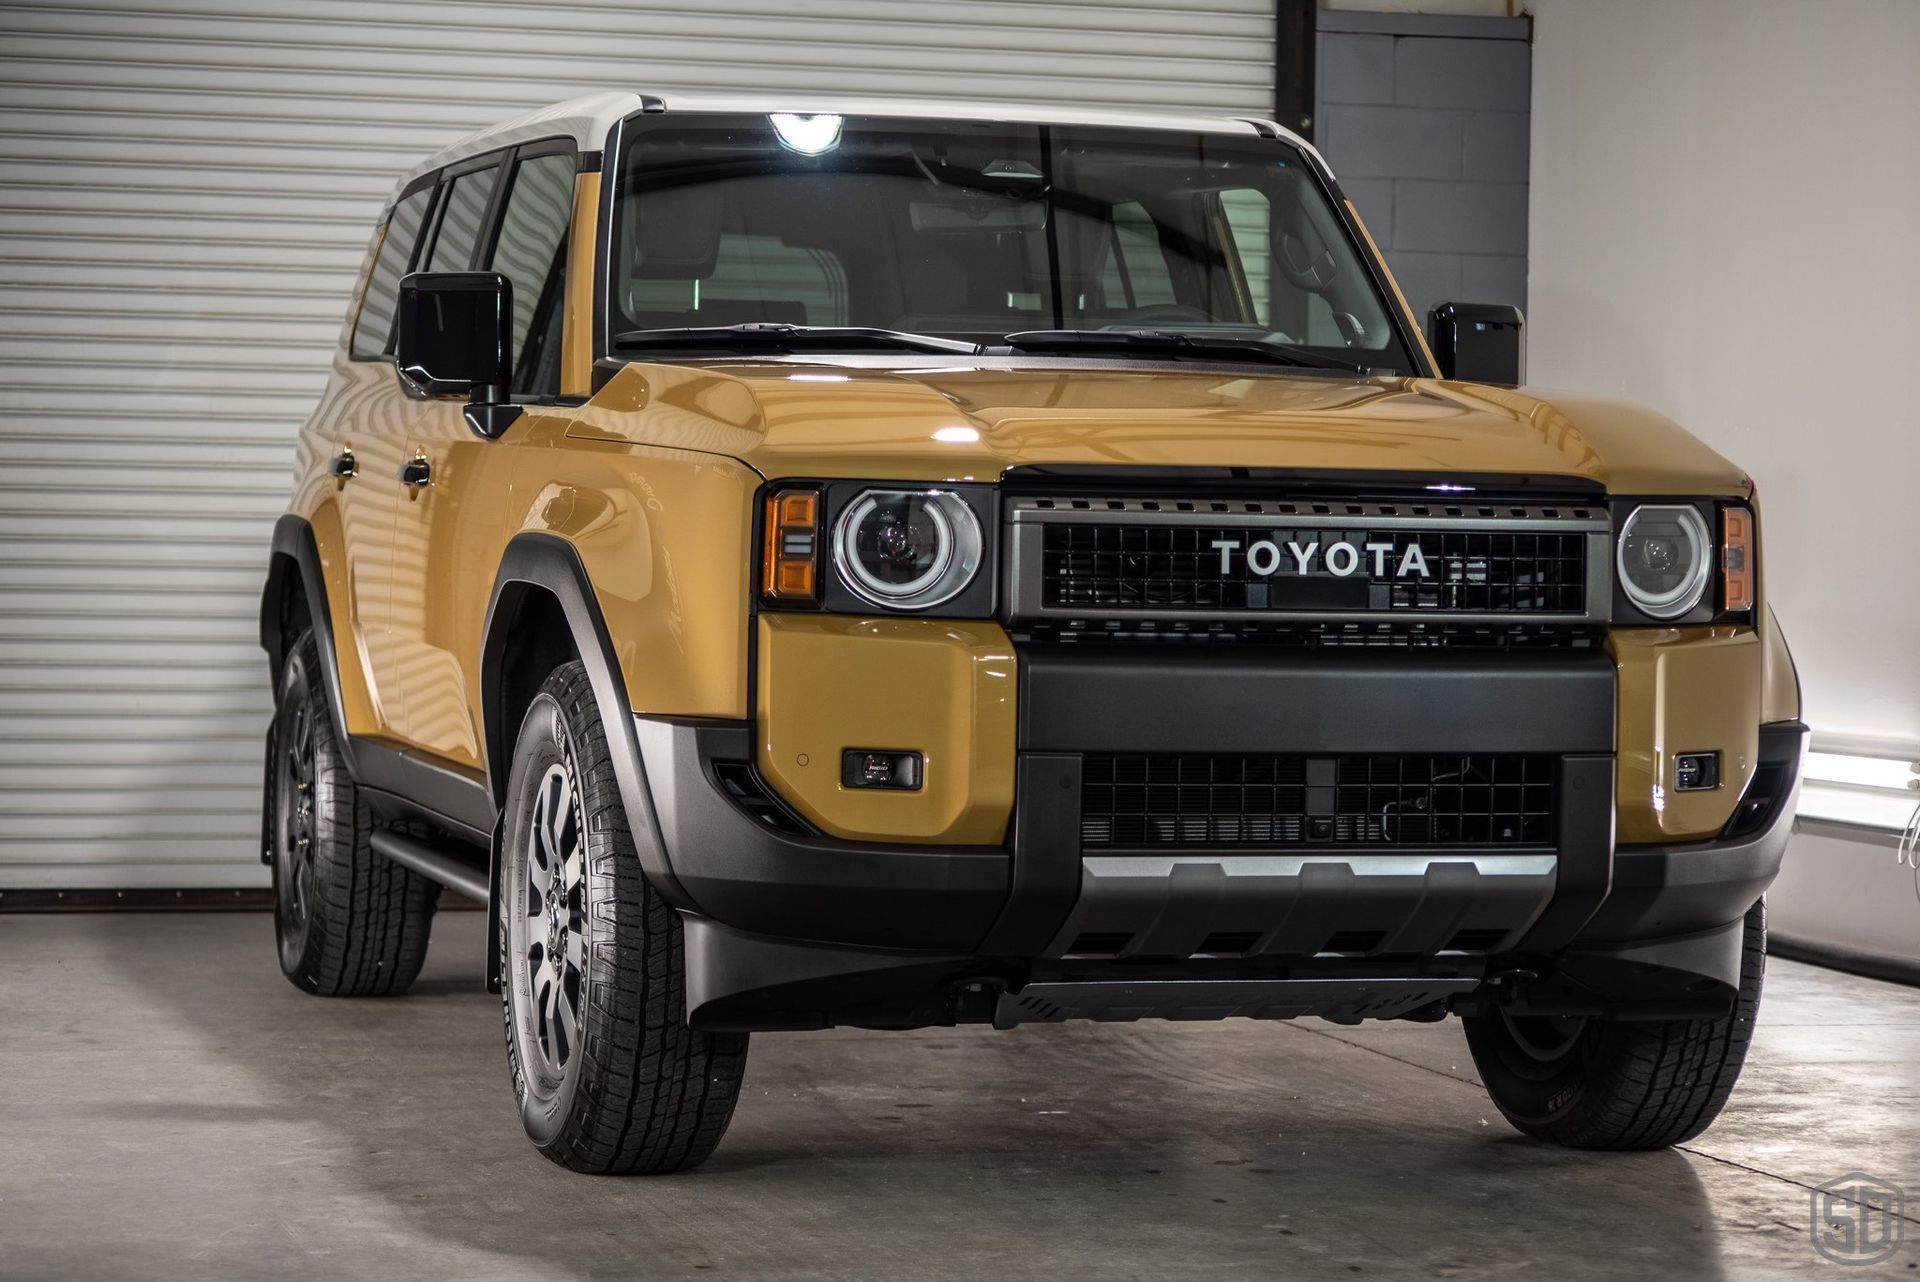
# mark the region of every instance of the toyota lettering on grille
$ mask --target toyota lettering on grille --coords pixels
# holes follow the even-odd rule
[[[1372,578],[1432,578],[1427,557],[1418,542],[1409,541],[1398,550],[1392,541],[1369,541],[1362,544],[1338,540],[1323,546],[1317,541],[1286,540],[1283,547],[1280,541],[1263,539],[1250,542],[1244,548],[1245,567],[1253,574],[1269,578],[1290,562],[1295,574],[1306,575],[1316,572],[1317,559],[1325,573],[1344,579],[1358,572],[1369,557]],[[1241,540],[1213,540],[1209,545],[1219,553],[1221,575],[1233,573],[1235,554],[1243,552]]]

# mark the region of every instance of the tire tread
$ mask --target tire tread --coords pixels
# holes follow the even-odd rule
[[[1472,1016],[1468,1039],[1491,1094],[1508,1121],[1525,1134],[1570,1147],[1586,1149],[1643,1150],[1670,1147],[1698,1136],[1719,1116],[1740,1074],[1752,1040],[1763,983],[1766,951],[1765,902],[1755,904],[1744,921],[1741,980],[1733,1008],[1721,1018],[1620,1022],[1588,1029],[1587,1077],[1577,1085],[1574,1102],[1544,1118],[1517,1113],[1501,1095],[1502,1070],[1488,1043],[1499,1034],[1490,1022],[1498,1016]]]
[[[296,643],[295,650],[313,720],[316,821],[313,886],[314,902],[309,921],[307,944],[298,966],[286,974],[296,986],[315,995],[357,997],[401,995],[409,989],[424,963],[440,886],[385,857],[372,850],[373,815],[347,770],[336,740],[327,693],[318,679],[321,664],[317,643],[309,630]]]
[[[571,733],[581,788],[582,823],[600,838],[592,843],[590,882],[606,888],[606,894],[589,893],[588,909],[593,915],[590,996],[585,1006],[582,1075],[568,1122],[542,1152],[572,1170],[605,1174],[659,1174],[690,1168],[707,1158],[725,1133],[737,1101],[748,1043],[746,1034],[697,1031],[686,1024],[684,952],[680,919],[643,876],[585,666],[574,660],[556,669],[539,692],[556,702]],[[516,1088],[525,1090],[520,1068],[514,1065]],[[512,1054],[512,1017],[506,1019]]]

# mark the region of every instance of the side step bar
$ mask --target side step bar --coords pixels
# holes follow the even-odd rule
[[[417,839],[387,829],[376,829],[371,835],[370,846],[377,853],[480,903],[487,903],[490,897],[487,873]]]
[[[1469,977],[1431,977],[1423,978],[1335,979],[1163,980],[1029,983],[1018,992],[1002,994],[997,1003],[993,1026],[1003,1029],[1030,1022],[1060,1022],[1072,1019],[1131,1021],[1147,1018],[1178,1020],[1218,1020],[1230,1017],[1273,1019],[1316,1016],[1343,1023],[1393,1018],[1474,989],[1480,980]]]

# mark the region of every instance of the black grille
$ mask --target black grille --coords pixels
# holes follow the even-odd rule
[[[714,761],[712,767],[714,775],[729,797],[751,818],[768,828],[784,834],[802,836],[818,836],[817,831],[768,789],[755,766],[749,762]]]
[[[1377,619],[1354,621],[1193,620],[1176,618],[1155,619],[1043,619],[1013,626],[1011,632],[1018,641],[1079,645],[1148,644],[1177,647],[1288,647],[1297,649],[1376,650],[1472,649],[1477,650],[1593,649],[1603,642],[1604,628],[1594,625],[1523,621],[1491,623],[1458,623],[1441,620]]]
[[[1089,754],[1083,760],[1081,840],[1087,849],[1315,845],[1546,845],[1554,839],[1555,759],[1540,755],[1300,757],[1263,755]]]
[[[1585,535],[1575,531],[1380,530],[1116,523],[1056,523],[1043,526],[1042,604],[1049,608],[1086,609],[1305,610],[1583,614],[1585,609]],[[1326,549],[1343,542],[1361,551],[1352,574],[1331,574],[1322,555],[1302,574],[1287,544]],[[1249,546],[1260,541],[1273,543],[1279,554],[1252,567]],[[1410,547],[1417,547],[1428,574],[1401,574]],[[1224,557],[1216,541],[1234,545]]]

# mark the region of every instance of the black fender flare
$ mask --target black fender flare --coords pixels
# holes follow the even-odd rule
[[[281,606],[289,563],[298,569],[309,618],[319,653],[335,741],[350,776],[360,778],[353,737],[348,733],[324,575],[311,524],[303,517],[290,513],[279,517],[273,530],[268,576],[262,592],[259,621],[260,644],[268,655],[275,694],[292,639],[284,634]]]
[[[623,676],[585,566],[572,542],[552,533],[524,532],[510,540],[502,555],[485,618],[481,655],[483,731],[489,786],[496,813],[504,810],[513,736],[519,727],[504,725],[503,670],[512,621],[528,591],[544,590],[559,602],[577,653],[586,670],[604,728],[620,794],[643,873],[673,907],[687,911],[695,907],[673,873],[647,779]]]

